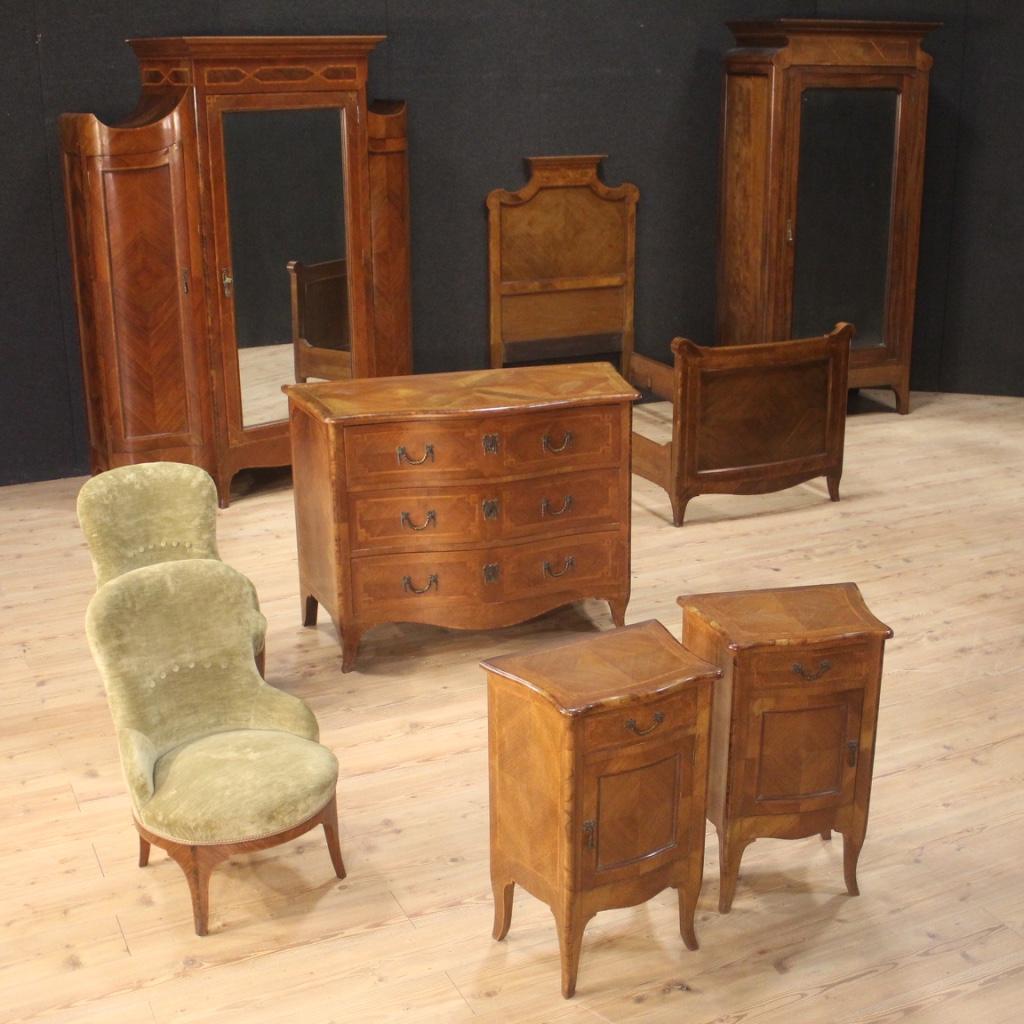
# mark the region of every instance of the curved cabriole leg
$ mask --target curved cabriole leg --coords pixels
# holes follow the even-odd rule
[[[827,481],[828,491],[831,501],[836,502],[840,501],[840,494],[839,490],[840,484],[840,476],[828,476]]]
[[[719,912],[725,914],[729,912],[734,898],[741,860],[745,849],[752,841],[751,839],[740,839],[730,836],[728,829],[717,829],[719,842],[720,885],[719,902]]]
[[[327,846],[336,875],[340,879],[347,877],[340,847],[336,797],[328,804],[323,813],[323,825]]]
[[[844,878],[849,896],[859,896],[859,888],[856,875],[858,859],[864,837],[855,838],[844,833],[843,840]]]
[[[197,935],[204,936],[208,933],[209,883],[210,875],[217,860],[214,847],[189,846],[176,844],[167,846],[167,852],[180,866],[188,882],[192,904],[195,930]]]
[[[561,988],[563,997],[567,999],[572,997],[575,992],[583,935],[587,921],[580,912],[579,907],[569,903],[560,914],[556,914],[556,920],[560,950],[561,972]]]
[[[492,877],[492,888],[494,900],[494,919],[492,933],[493,938],[497,941],[501,941],[506,937],[510,927],[513,906],[514,892],[514,882]]]
[[[670,495],[673,515],[673,526],[680,527],[683,523],[687,506],[693,495]]]
[[[680,929],[680,934],[688,950],[697,950],[699,946],[694,927],[694,918],[697,900],[696,896],[691,897],[684,887],[680,886],[678,890]]]
[[[149,842],[140,835],[139,838],[139,858],[138,863],[140,868],[146,867],[148,864],[151,846]]]
[[[318,602],[314,596],[310,595],[306,595],[302,601],[302,625],[305,627],[315,626],[317,622]]]
[[[625,613],[628,602],[628,598],[609,599],[609,607],[614,626],[621,627],[625,625]]]
[[[347,626],[343,629],[338,627],[339,637],[342,647],[342,672],[347,673],[353,669],[357,657],[361,639],[361,630],[353,626]]]

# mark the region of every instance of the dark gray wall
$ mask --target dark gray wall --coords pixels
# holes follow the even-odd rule
[[[641,193],[638,227],[637,347],[661,358],[675,333],[712,341],[721,53],[731,44],[726,18],[788,15],[933,19],[946,23],[925,44],[934,55],[913,378],[915,388],[1024,395],[1024,347],[1010,328],[1022,308],[1024,131],[1020,45],[1024,40],[1024,16],[1017,5],[995,0],[936,0],[930,3],[766,0],[688,4],[673,0],[337,0],[183,0],[96,0],[87,4],[41,0],[0,0],[0,88],[5,99],[0,118],[0,238],[4,247],[0,294],[3,381],[0,394],[0,483],[86,472],[86,436],[74,309],[67,254],[55,120],[63,111],[89,111],[114,122],[132,110],[138,74],[125,37],[186,34],[388,34],[371,61],[371,96],[409,101],[415,358],[418,372],[483,366],[487,350],[486,231],[483,197],[493,187],[520,187],[523,155],[604,151],[606,182],[635,181]]]

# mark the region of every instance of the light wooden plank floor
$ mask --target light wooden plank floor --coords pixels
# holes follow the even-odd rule
[[[334,880],[321,833],[223,867],[213,878],[211,936],[195,937],[182,873],[160,852],[140,871],[109,716],[83,636],[83,613],[94,587],[88,556],[73,513],[79,478],[0,490],[0,814],[0,1015],[6,1021],[189,1022],[541,1021],[784,1024],[863,1022],[1017,1022],[1024,986],[1024,400],[917,393],[909,418],[876,409],[850,418],[842,503],[829,504],[823,480],[771,496],[697,498],[682,530],[671,527],[666,496],[635,476],[632,622],[657,616],[678,636],[675,596],[684,592],[856,580],[873,610],[896,630],[887,652],[871,820],[860,864],[861,898],[844,895],[840,843],[760,841],[748,850],[732,914],[717,915],[716,844],[711,834],[697,927],[702,949],[688,953],[679,941],[674,895],[666,893],[642,907],[600,914],[587,929],[576,999],[560,999],[556,935],[548,909],[520,891],[507,942],[490,940],[484,677],[476,665],[480,657],[526,648],[542,638],[611,626],[606,607],[592,602],[498,633],[459,633],[417,626],[379,627],[365,639],[358,672],[342,677],[332,629],[299,627],[291,494],[284,476],[268,481],[219,516],[222,555],[254,580],[269,621],[268,679],[311,703],[341,764],[339,795],[347,881]],[[648,432],[665,432],[665,406],[640,410]]]

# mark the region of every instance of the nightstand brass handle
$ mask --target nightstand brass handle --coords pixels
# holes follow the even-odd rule
[[[584,841],[585,848],[593,849],[596,847],[596,832],[597,824],[595,820],[588,820],[583,823]]]
[[[859,745],[857,740],[847,741],[848,765],[851,767],[855,767],[857,762]]]
[[[484,565],[483,570],[483,578],[485,583],[492,583],[497,581],[500,576],[500,563],[489,563]]]
[[[485,434],[482,439],[483,450],[487,454],[498,454],[500,446],[500,438],[498,434]]]
[[[566,513],[571,509],[573,502],[573,498],[570,494],[564,497],[561,508],[557,510],[553,509],[548,499],[544,498],[541,504],[541,515],[560,516]]]
[[[404,462],[410,465],[421,465],[428,461],[433,462],[435,457],[433,445],[429,443],[425,445],[423,456],[418,459],[414,459],[409,456],[404,446],[397,446],[396,452],[399,465]]]
[[[563,436],[562,442],[558,445],[552,444],[551,436],[548,434],[543,435],[541,442],[543,451],[554,453],[560,453],[571,447],[573,440],[573,435],[571,431],[566,431]]]
[[[640,729],[637,725],[635,719],[630,719],[625,722],[625,728],[639,736],[645,736],[652,732],[663,722],[665,717],[664,713],[659,711],[654,714],[653,719],[653,724],[645,729]]]
[[[421,531],[432,525],[436,525],[436,514],[435,510],[428,510],[423,523],[418,526],[412,523],[410,513],[403,511],[400,517],[402,525],[414,531]]]
[[[575,564],[574,556],[568,556],[564,561],[562,569],[559,571],[552,569],[550,562],[544,560],[542,570],[543,575],[553,578],[559,578],[567,573],[574,568]]]
[[[832,664],[828,659],[824,659],[819,662],[817,670],[809,671],[799,662],[793,664],[792,671],[797,675],[807,681],[813,681],[819,679],[832,668]]]
[[[431,573],[428,577],[427,584],[422,588],[417,588],[413,585],[411,576],[403,576],[403,589],[407,592],[419,595],[425,594],[433,588],[439,590],[439,579],[437,575]]]
[[[500,504],[497,499],[485,499],[482,503],[482,511],[485,520],[496,520],[499,518]]]

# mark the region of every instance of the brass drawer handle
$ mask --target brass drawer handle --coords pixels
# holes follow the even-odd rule
[[[571,509],[573,502],[573,498],[570,494],[564,497],[561,508],[557,511],[552,508],[548,498],[543,498],[541,505],[541,515],[560,516],[566,513]]]
[[[420,525],[413,524],[410,513],[403,511],[400,517],[402,525],[414,531],[422,531],[432,525],[436,526],[436,514],[435,510],[428,510],[424,522]]]
[[[418,595],[426,594],[432,588],[439,589],[439,577],[435,574],[430,574],[426,585],[422,588],[417,588],[413,585],[412,578],[407,575],[403,577],[403,589],[408,592]]]
[[[848,763],[849,767],[855,767],[857,763],[859,743],[857,740],[847,741]]]
[[[638,727],[635,719],[630,719],[625,722],[625,728],[639,736],[645,736],[652,732],[663,722],[665,717],[664,713],[659,711],[654,714],[653,719],[653,724],[644,730]]]
[[[482,439],[482,443],[485,454],[498,454],[500,446],[500,438],[498,434],[485,434]]]
[[[499,518],[500,504],[497,499],[485,499],[482,503],[482,511],[485,520],[496,520]]]
[[[425,445],[423,456],[418,459],[414,459],[409,456],[404,446],[398,446],[396,450],[397,458],[399,464],[406,463],[410,465],[421,465],[429,460],[431,462],[435,460],[434,446],[429,443]]]
[[[817,670],[809,671],[799,662],[793,664],[792,669],[793,673],[807,681],[813,681],[819,679],[832,668],[832,663],[826,659],[822,659],[819,663]]]
[[[545,434],[541,439],[542,450],[552,453],[559,453],[563,452],[573,444],[573,435],[571,431],[565,431],[560,445],[553,445],[550,434]]]
[[[575,564],[574,556],[568,556],[564,561],[562,569],[558,571],[552,569],[550,562],[544,561],[542,569],[542,575],[554,578],[558,578],[564,575],[574,568]]]
[[[596,834],[597,824],[595,820],[588,820],[583,823],[584,842],[585,848],[594,849],[596,846]]]
[[[485,583],[492,583],[498,581],[500,574],[500,563],[489,563],[484,565],[483,570],[483,578]]]

